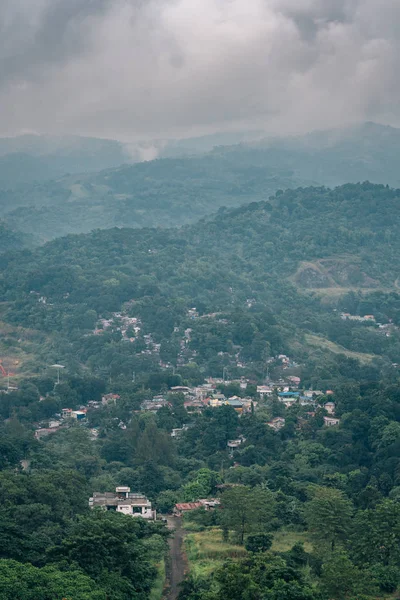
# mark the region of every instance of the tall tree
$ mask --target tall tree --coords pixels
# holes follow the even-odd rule
[[[398,566],[400,562],[400,503],[388,499],[377,505],[375,509],[369,509],[358,512],[355,518],[353,527],[352,544],[353,553],[357,563],[373,565],[375,564],[392,565]]]
[[[322,545],[328,544],[329,548],[333,552],[339,542],[343,542],[349,533],[351,516],[353,511],[353,507],[351,502],[342,491],[332,488],[316,487],[313,491],[313,498],[305,505],[305,514],[308,526],[315,540]]]
[[[243,545],[246,534],[268,531],[271,527],[271,521],[275,515],[275,507],[276,505],[273,493],[269,490],[258,487],[251,489],[244,486],[238,486],[226,491],[221,498],[222,510],[221,520],[224,529],[234,531],[238,539],[239,543]]]

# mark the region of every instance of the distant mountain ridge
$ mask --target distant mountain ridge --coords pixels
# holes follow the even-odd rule
[[[295,176],[318,181],[325,185],[331,186],[368,181],[387,184],[393,187],[400,187],[400,129],[369,122],[341,130],[319,131],[302,136],[269,140],[263,140],[250,145],[264,154],[264,160],[272,166],[279,164],[280,168],[292,169]]]
[[[119,166],[124,163],[131,162],[131,157],[123,144],[115,140],[111,140],[73,136],[52,136],[24,135],[11,138],[0,138],[0,189],[14,188],[26,184],[30,184],[61,177],[68,173],[92,172]]]
[[[314,132],[305,136],[261,139],[259,132],[249,132],[257,141],[227,146],[216,146],[211,152],[201,153],[209,145],[219,141],[235,139],[235,134],[216,135],[168,143],[162,151],[169,154],[195,152],[190,156],[165,158],[134,164],[126,164],[126,149],[120,142],[71,137],[63,139],[26,136],[20,139],[20,148],[33,153],[1,154],[17,147],[14,139],[0,141],[0,212],[12,228],[34,235],[41,242],[70,233],[85,233],[94,229],[125,226],[134,227],[169,227],[191,223],[224,207],[234,207],[256,201],[267,200],[275,191],[315,185],[334,186],[365,181],[400,187],[400,129],[368,123],[339,131]],[[21,185],[8,190],[7,181],[18,180]],[[49,170],[59,174],[51,180],[45,180]],[[110,168],[98,170],[95,165],[111,163]],[[60,171],[68,165],[70,174],[60,177]],[[135,161],[131,147],[130,161]],[[31,182],[22,185],[24,178]]]
[[[292,176],[289,170],[272,169],[261,163],[257,165],[252,157],[248,161],[245,150],[239,154],[221,151],[184,159],[164,159],[106,170],[96,173],[73,175],[16,190],[0,192],[0,204],[3,214],[12,227],[33,234],[41,241],[71,233],[84,233],[99,228],[103,229],[115,226],[144,227],[170,227],[191,223],[223,206],[232,207],[267,198],[279,189],[293,188],[313,183]]]

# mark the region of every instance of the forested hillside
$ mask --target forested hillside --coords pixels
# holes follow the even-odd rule
[[[222,206],[236,206],[256,200],[266,199],[278,190],[305,184],[302,179],[294,178],[291,171],[270,167],[262,160],[258,163],[244,153],[232,154],[223,151],[199,157],[184,159],[167,159],[127,166],[94,174],[69,177],[17,190],[5,191],[0,194],[0,201],[5,217],[12,226],[33,234],[41,241],[71,233],[87,232],[97,228],[105,229],[115,226],[144,227],[170,227],[192,222],[205,215],[210,214]]]
[[[261,364],[266,353],[279,353],[289,348],[300,356],[308,346],[328,349],[326,339],[336,344],[329,348],[337,353],[346,348],[350,353],[363,353],[366,361],[378,355],[392,362],[400,362],[399,334],[400,310],[397,279],[400,266],[398,192],[387,187],[363,184],[343,186],[332,191],[324,188],[305,188],[278,194],[267,201],[231,210],[221,209],[216,216],[184,229],[114,229],[58,239],[33,252],[4,255],[1,260],[1,293],[5,318],[10,324],[43,331],[53,336],[56,331],[73,338],[76,347],[62,345],[63,361],[70,352],[81,361],[105,366],[108,344],[120,343],[125,359],[117,361],[116,369],[125,370],[124,364],[135,363],[135,345],[127,345],[115,338],[89,336],[99,319],[121,310],[125,302],[132,302],[127,312],[142,319],[145,331],[176,355],[174,328],[188,322],[187,311],[194,305],[203,319],[195,322],[197,362],[214,365],[214,370],[221,372],[225,360],[218,352],[234,355],[236,346],[243,348],[244,362]],[[341,311],[357,315],[375,314],[373,325],[340,318]],[[376,323],[391,324],[393,331],[389,338],[378,328]],[[204,315],[222,313],[228,327]],[[201,340],[213,334],[213,348],[204,348]],[[237,334],[230,330],[236,322]]]
[[[400,135],[398,130],[373,124],[367,124],[347,131],[319,132],[302,137],[266,140],[255,143],[216,147],[210,153],[176,158],[166,158],[139,164],[121,166],[95,173],[89,172],[104,166],[115,166],[130,160],[120,144],[108,141],[73,138],[68,147],[40,146],[40,152],[0,156],[0,205],[3,215],[13,228],[32,234],[41,242],[70,233],[85,233],[97,228],[106,229],[114,226],[143,227],[171,227],[191,223],[223,206],[230,208],[255,201],[264,201],[278,190],[313,185],[338,185],[350,182],[370,181],[398,186]],[[10,177],[20,184],[28,177],[32,185],[11,185]],[[51,166],[55,160],[58,170],[51,172]],[[49,167],[48,176],[39,175]],[[60,177],[68,172],[80,174]],[[55,154],[43,155],[46,150]]]
[[[0,138],[0,189],[20,188],[23,184],[31,184],[63,176],[68,173],[79,173],[95,171],[107,168],[116,167],[130,161],[130,155],[121,143],[113,140],[107,140],[74,136],[59,136],[23,135],[10,138]]]
[[[272,166],[278,165],[282,168],[291,169],[297,177],[317,181],[322,184],[332,186],[369,180],[374,183],[385,183],[397,188],[400,184],[398,156],[400,148],[400,130],[392,127],[371,123],[366,123],[340,130],[320,131],[301,136],[262,141],[251,145],[254,149],[258,149],[262,154],[265,161]]]
[[[0,220],[0,253],[3,252],[20,249],[33,243],[33,236],[16,231],[10,228],[4,221]]]

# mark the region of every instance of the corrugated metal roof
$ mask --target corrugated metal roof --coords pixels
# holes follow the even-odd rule
[[[202,508],[203,504],[200,502],[191,502],[189,503],[179,503],[175,505],[175,508],[180,511],[190,510],[194,510],[198,508]]]

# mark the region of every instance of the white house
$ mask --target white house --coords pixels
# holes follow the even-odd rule
[[[278,431],[284,427],[285,425],[285,418],[281,417],[275,417],[275,418],[271,420],[272,421],[266,423],[268,426]]]
[[[332,416],[335,414],[335,403],[333,402],[327,402],[324,406],[325,409],[331,417]]]
[[[340,419],[331,417],[324,416],[324,425],[327,427],[331,427],[336,426],[340,424]]]
[[[89,507],[94,508],[99,507],[105,510],[114,510],[129,516],[155,520],[156,518],[156,511],[152,509],[151,503],[143,493],[131,493],[130,487],[123,486],[119,486],[114,493],[107,492],[103,493],[95,492],[89,500]]]
[[[271,396],[273,393],[273,387],[264,385],[260,385],[262,386],[257,386],[257,393],[262,397],[266,395],[267,396]]]

